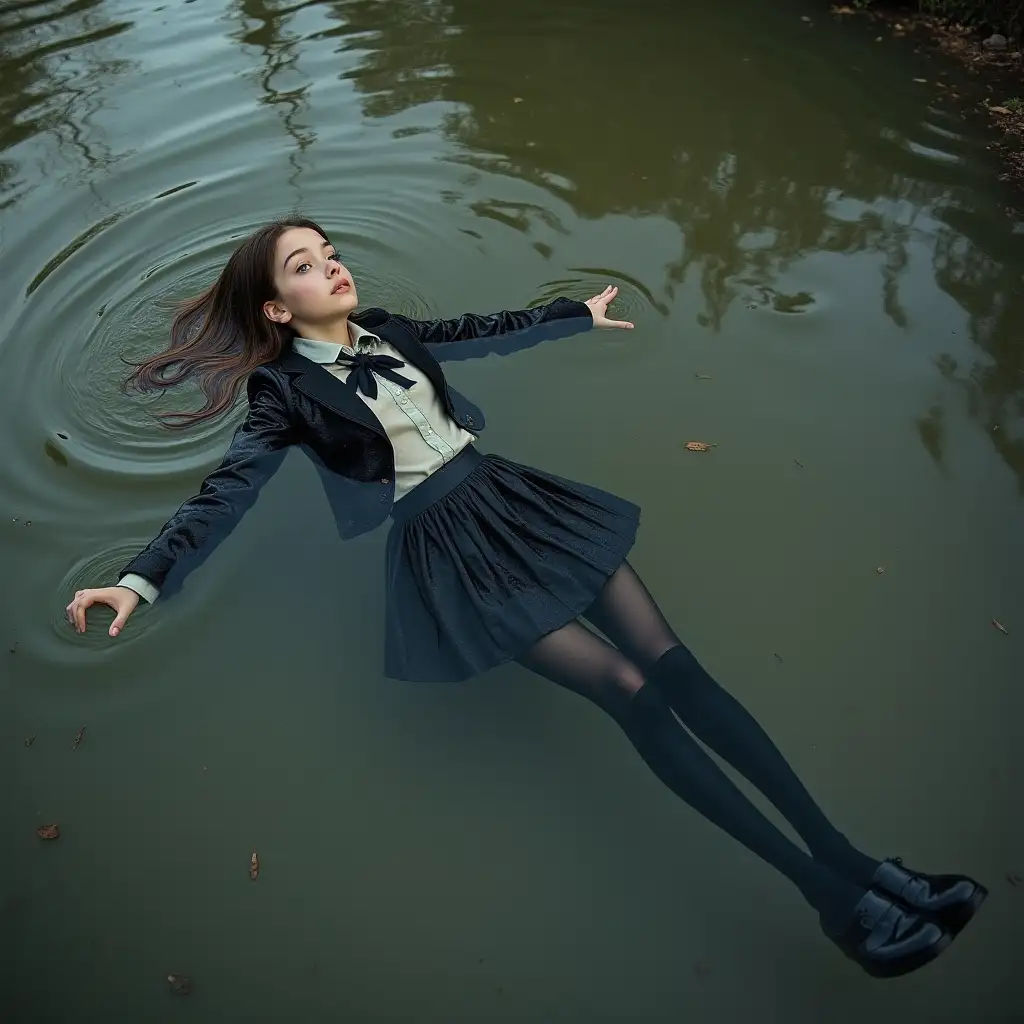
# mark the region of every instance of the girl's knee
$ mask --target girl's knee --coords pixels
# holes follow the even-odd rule
[[[626,659],[622,658],[617,660],[611,674],[610,684],[617,696],[628,701],[643,687],[646,681],[643,673],[639,667]]]

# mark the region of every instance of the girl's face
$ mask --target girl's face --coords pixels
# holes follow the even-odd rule
[[[273,276],[277,298],[263,304],[265,316],[278,323],[289,324],[301,335],[309,333],[310,329],[336,322],[347,317],[358,305],[356,288],[350,272],[339,260],[333,246],[314,230],[307,228],[289,228],[278,238],[274,257]]]

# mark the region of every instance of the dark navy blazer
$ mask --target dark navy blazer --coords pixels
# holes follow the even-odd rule
[[[394,452],[383,426],[357,393],[320,365],[289,349],[275,361],[255,369],[246,383],[249,409],[218,468],[205,478],[198,493],[186,501],[162,528],[158,536],[120,572],[119,579],[130,573],[146,578],[166,597],[178,590],[188,573],[202,563],[254,503],[263,484],[273,475],[290,447],[299,447],[317,467],[341,537],[350,538],[374,529],[389,516],[394,500]],[[476,435],[486,426],[482,411],[448,384],[438,362],[507,353],[589,329],[594,324],[590,309],[582,302],[561,298],[533,309],[483,316],[469,313],[452,320],[416,321],[375,307],[352,317],[352,321],[390,344],[427,376],[454,421]]]

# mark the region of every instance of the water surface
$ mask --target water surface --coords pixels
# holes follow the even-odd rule
[[[441,0],[323,2],[50,0],[0,6],[0,560],[0,766],[0,1006],[5,1020],[396,1021],[1005,1022],[1024,1004],[1019,965],[1024,838],[1020,822],[1024,528],[1024,234],[973,109],[986,91],[955,66],[809,4]],[[463,686],[424,687],[381,678],[382,532],[340,546],[312,467],[290,459],[245,521],[176,602],[140,611],[116,643],[101,612],[84,638],[61,622],[73,590],[107,583],[219,460],[235,420],[169,435],[153,422],[154,403],[120,394],[121,361],[164,345],[168,303],[204,287],[245,232],[296,208],[327,225],[369,302],[421,317],[515,307],[619,284],[618,312],[638,328],[449,367],[453,381],[488,410],[486,448],[618,491],[645,508],[634,563],[683,637],[768,727],[840,826],[879,857],[895,853],[926,869],[970,871],[993,889],[986,911],[937,966],[887,986],[870,982],[827,944],[791,887],[676,801],[595,709],[510,665]],[[169,971],[195,978],[188,1001],[166,993]],[[59,820],[62,839],[41,844],[35,826]],[[256,884],[246,874],[253,847],[264,865]],[[707,456],[686,452],[689,439],[717,444]]]

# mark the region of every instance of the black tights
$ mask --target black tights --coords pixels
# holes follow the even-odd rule
[[[711,678],[673,632],[646,588],[628,562],[613,574],[585,616],[613,642],[608,643],[577,620],[544,637],[519,659],[525,667],[591,700],[616,719],[649,767],[681,799],[792,880],[820,914],[826,927],[842,928],[879,864],[859,851],[828,821],[776,747],[750,714]],[[806,843],[810,856],[785,837],[741,792],[691,736],[688,730],[754,784],[782,813]]]

